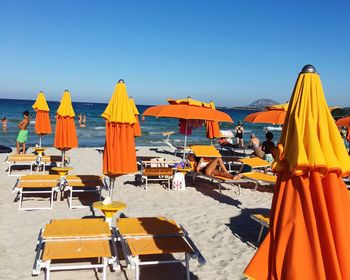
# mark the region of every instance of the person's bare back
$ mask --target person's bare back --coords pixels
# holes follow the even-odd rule
[[[28,125],[29,125],[29,118],[26,116],[24,116],[23,120],[19,123],[18,128],[21,130],[26,130]]]

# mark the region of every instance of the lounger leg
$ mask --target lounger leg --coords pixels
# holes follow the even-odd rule
[[[262,224],[259,234],[258,239],[258,244],[260,242],[262,235],[264,227]]]
[[[219,191],[220,195],[222,195],[221,186],[222,185],[218,182]]]
[[[186,279],[189,280],[190,280],[190,276],[189,265],[189,261],[190,257],[188,253],[185,253],[186,267]]]
[[[49,260],[47,261],[46,262],[46,269],[45,276],[45,280],[50,280],[50,267],[51,261]]]
[[[53,188],[51,191],[50,204],[50,209],[53,209],[53,205],[54,193],[55,192]]]
[[[70,192],[69,199],[69,209],[72,210],[72,199],[73,191],[73,187],[71,187],[69,191]]]
[[[106,280],[107,268],[107,259],[105,256],[103,259],[103,274],[102,279],[105,280]]]
[[[21,210],[23,195],[22,190],[20,190],[19,202],[19,206],[18,210]]]
[[[135,271],[135,280],[139,280],[140,275],[140,271],[139,260],[138,255],[135,259],[136,264]]]

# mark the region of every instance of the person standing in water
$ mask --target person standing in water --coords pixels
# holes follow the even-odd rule
[[[239,120],[238,125],[235,129],[235,133],[236,141],[239,146],[240,147],[244,147],[244,143],[243,139],[244,129],[241,122]]]
[[[23,120],[19,123],[18,127],[20,130],[18,134],[17,140],[16,143],[17,150],[17,154],[20,154],[20,144],[22,144],[22,153],[25,154],[26,150],[26,142],[28,138],[28,132],[27,128],[29,124],[29,113],[28,111],[24,111],[23,114]]]
[[[1,120],[2,125],[2,129],[5,133],[8,129],[7,126],[7,122],[8,122],[6,117],[5,117]]]

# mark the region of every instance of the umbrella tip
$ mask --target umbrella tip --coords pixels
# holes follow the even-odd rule
[[[65,92],[69,92],[69,90],[67,89],[65,89]]]
[[[305,65],[302,69],[301,72],[302,73],[316,73],[316,70],[314,66],[310,64]]]
[[[119,79],[118,82],[119,83],[125,83],[123,79]]]

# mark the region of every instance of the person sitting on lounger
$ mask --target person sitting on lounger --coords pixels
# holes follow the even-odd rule
[[[196,166],[196,170],[197,172],[201,172],[207,175],[208,176],[218,176],[236,180],[237,179],[241,178],[241,176],[239,175],[233,175],[228,172],[221,158],[200,158]]]

